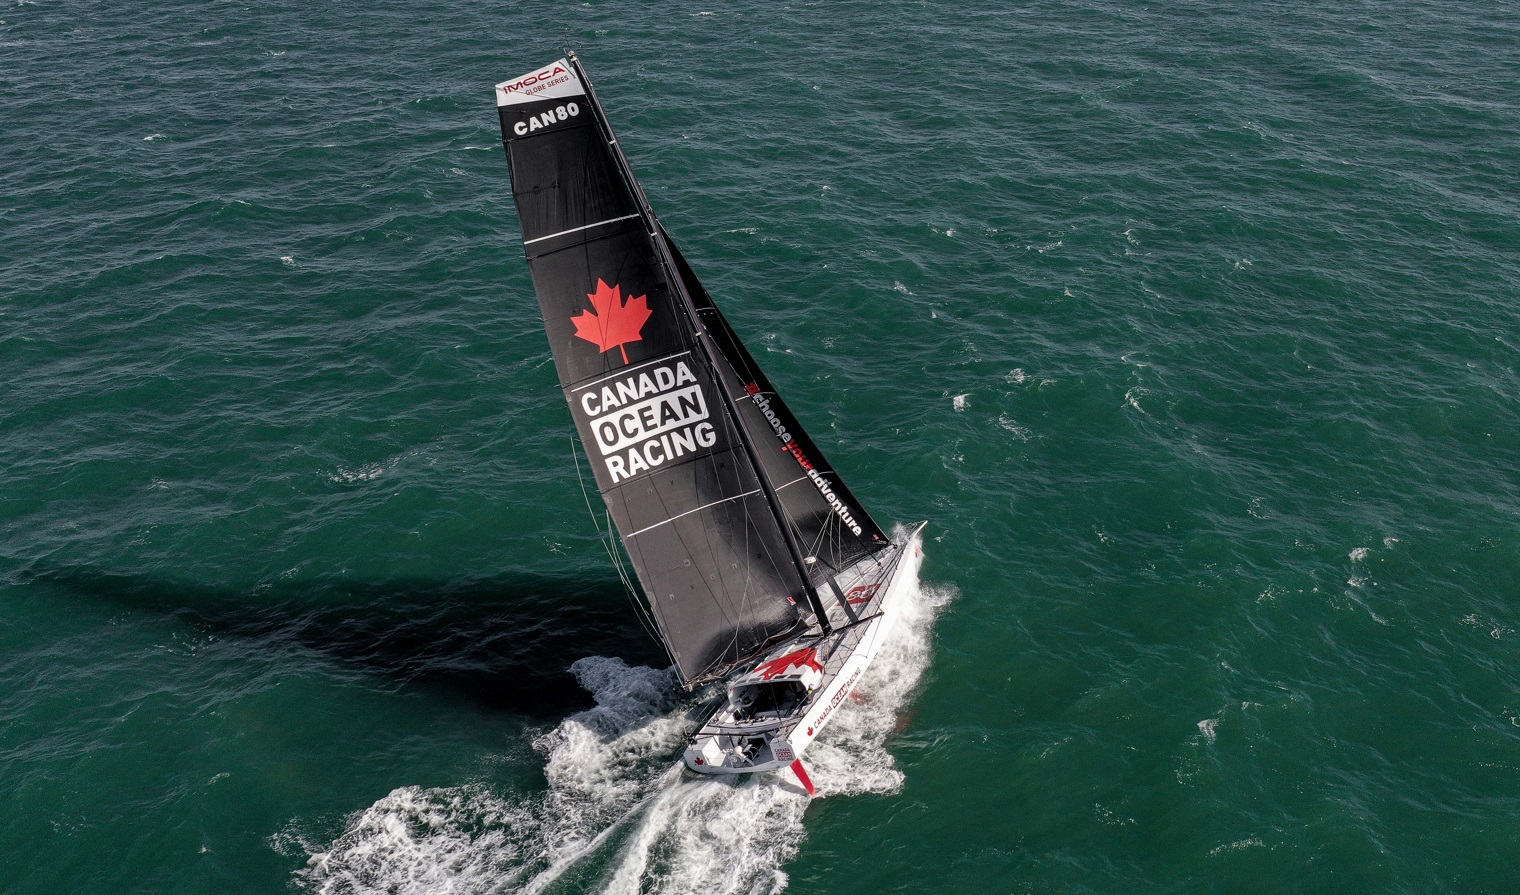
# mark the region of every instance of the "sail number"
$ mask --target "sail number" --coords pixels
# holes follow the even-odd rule
[[[523,136],[531,132],[579,115],[581,111],[577,103],[569,102],[534,116],[524,121],[520,121],[513,125],[513,132],[519,136]]]

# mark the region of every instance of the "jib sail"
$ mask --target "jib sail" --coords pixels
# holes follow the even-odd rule
[[[688,681],[721,671],[801,628],[798,608],[818,565],[836,567],[886,541],[786,411],[648,210],[577,63],[566,58],[495,88],[526,253],[561,384],[598,485],[671,655]],[[770,420],[774,416],[796,440],[786,454]],[[770,403],[771,415],[752,397],[734,402],[750,384]],[[809,463],[820,475],[803,476]]]
[[[809,567],[814,584],[888,544],[886,537],[803,429],[712,300],[674,244],[666,237],[679,272],[702,324],[706,327],[721,358],[715,365],[743,424],[757,442],[757,455],[779,498],[781,513],[791,525],[804,555],[817,561]]]

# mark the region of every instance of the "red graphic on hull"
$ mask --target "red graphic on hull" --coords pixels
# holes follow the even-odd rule
[[[595,344],[604,353],[615,347],[620,349],[625,364],[630,362],[624,344],[642,340],[641,330],[652,314],[647,303],[647,295],[631,296],[624,302],[619,285],[609,285],[599,278],[595,293],[587,293],[595,312],[585,310],[570,319],[576,328],[575,336]]]
[[[880,586],[879,583],[868,585],[861,585],[853,587],[846,593],[846,602],[853,605],[863,604],[869,602],[875,595]]]
[[[816,649],[811,647],[798,650],[765,663],[755,669],[767,681],[795,666],[800,667],[809,666],[821,672],[823,668],[816,656]]]

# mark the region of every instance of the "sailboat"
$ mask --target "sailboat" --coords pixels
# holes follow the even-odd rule
[[[682,760],[693,772],[739,774],[790,768],[810,794],[816,792],[800,757],[849,695],[902,610],[919,571],[923,522],[888,536],[867,512],[809,437],[730,325],[649,206],[579,60],[572,54],[494,88],[525,251],[561,385],[610,521],[636,574],[654,627],[688,688],[725,680],[716,708],[689,738]]]

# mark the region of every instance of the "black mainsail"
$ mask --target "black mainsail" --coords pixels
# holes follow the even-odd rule
[[[688,683],[718,674],[806,627],[809,606],[815,619],[824,617],[817,589],[836,571],[887,544],[887,539],[823,458],[732,330],[652,213],[581,68],[574,55],[496,87],[498,107],[526,254],[562,387],[598,485],[670,654]]]

